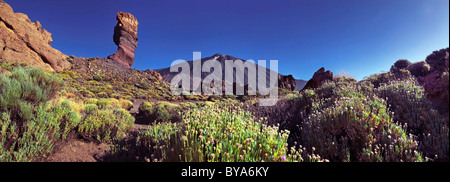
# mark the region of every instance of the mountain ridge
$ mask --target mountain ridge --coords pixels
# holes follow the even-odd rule
[[[255,63],[256,67],[256,73],[260,69],[266,69],[266,80],[270,80],[269,78],[271,72],[275,72],[278,78],[278,86],[281,88],[286,89],[291,91],[295,90],[296,85],[295,80],[292,75],[283,75],[278,73],[268,68],[259,65]],[[201,64],[203,65],[206,61],[210,60],[214,60],[218,61],[221,65],[222,69],[222,73],[225,73],[221,75],[216,75],[217,77],[221,77],[223,82],[225,80],[226,71],[227,70],[226,66],[225,61],[234,60],[232,61],[240,60],[244,63],[247,63],[247,60],[242,59],[229,55],[224,55],[220,53],[217,53],[212,56],[201,58]],[[158,69],[153,70],[160,74],[163,80],[169,82],[177,75],[181,73],[175,72],[170,72],[170,67],[166,68]],[[189,61],[185,61],[189,64],[190,70],[190,75],[189,75],[191,82],[191,86],[193,82],[193,79],[199,79],[193,76],[193,63],[194,59]],[[201,72],[201,81],[207,76],[214,73],[208,72]],[[248,72],[244,72],[244,81],[243,85],[248,84]],[[233,75],[236,75],[236,69],[231,68],[233,71]],[[240,77],[233,78],[233,82],[236,83],[237,78],[242,78],[238,75]],[[268,87],[270,83],[266,82],[266,87]],[[269,62],[265,64],[270,64]]]

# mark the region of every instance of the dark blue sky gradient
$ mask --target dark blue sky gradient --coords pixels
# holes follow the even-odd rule
[[[118,11],[130,12],[138,18],[139,24],[138,35],[139,39],[135,62],[133,68],[144,70],[148,68],[155,69],[169,67],[172,61],[179,59],[192,60],[192,51],[201,51],[203,58],[217,53],[227,54],[244,59],[279,59],[279,73],[284,74],[292,74],[299,79],[309,79],[315,71],[322,67],[329,69],[336,74],[343,72],[355,76],[358,80],[366,76],[386,70],[398,59],[408,59],[412,61],[420,61],[433,51],[449,46],[449,0],[311,0],[259,1],[229,0],[225,1],[207,0],[196,1],[178,0],[77,0],[70,1],[60,0],[5,0],[17,12],[22,12],[28,15],[32,21],[40,21],[44,28],[53,34],[53,47],[68,55],[87,57],[106,57],[115,52],[117,48],[112,39],[113,30],[116,23],[115,16]]]

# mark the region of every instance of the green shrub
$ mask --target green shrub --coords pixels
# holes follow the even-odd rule
[[[0,75],[0,111],[4,111],[8,109],[19,109],[19,101],[23,101],[28,103],[32,105],[36,105],[47,102],[47,101],[55,96],[59,87],[61,83],[58,77],[46,73],[41,70],[29,67],[25,68],[19,67],[12,71],[10,76]]]
[[[97,74],[93,76],[93,79],[96,81],[102,81],[103,79],[103,75],[101,74]]]
[[[126,131],[132,127],[134,123],[134,117],[127,111],[121,108],[115,107],[106,107],[97,110],[93,108],[86,112],[86,116],[79,126],[78,129],[79,132],[84,138],[99,142],[108,142],[117,137],[123,137]]]
[[[12,62],[4,62],[1,58],[0,60],[0,68],[10,71],[11,71],[15,68],[18,67],[26,67],[27,65],[26,63]]]
[[[81,115],[73,109],[68,101],[64,101],[58,106],[53,106],[50,110],[53,115],[55,122],[59,122],[60,131],[61,137],[64,140],[68,137],[69,133],[73,131],[78,125],[81,121]]]
[[[316,100],[313,104],[313,111],[304,122],[301,136],[303,145],[309,147],[315,147],[315,150],[319,155],[332,161],[422,161],[421,154],[416,151],[417,147],[417,143],[412,136],[406,135],[403,127],[394,123],[387,108],[383,100],[373,96],[367,97],[358,90],[354,84],[349,86],[339,87],[330,99],[322,99]]]
[[[90,98],[86,99],[84,103],[87,104],[97,104],[98,103],[98,99],[94,98]]]
[[[282,95],[286,95],[292,92],[286,89],[280,88],[279,89],[279,93]]]
[[[180,110],[180,106],[176,104],[169,103],[169,102],[162,101],[157,103],[145,102],[140,106],[139,110],[139,114],[142,119],[146,121],[146,123],[161,122],[177,122],[181,120],[180,113],[179,115]]]
[[[101,98],[109,98],[109,94],[106,92],[100,92],[96,94],[98,95],[97,96]]]
[[[278,132],[278,127],[273,127],[257,122],[253,121],[252,115],[248,112],[243,110],[238,106],[225,107],[218,105],[209,105],[202,109],[193,109],[183,114],[183,122],[179,123],[161,123],[152,125],[150,129],[140,133],[138,143],[139,146],[146,147],[149,152],[147,155],[151,161],[174,161],[197,162],[244,162],[267,161],[303,161],[302,154],[302,150],[292,152],[292,156],[287,154],[287,146],[286,141],[289,135],[289,131],[282,131]],[[304,160],[322,160],[317,155]]]
[[[190,102],[186,102],[184,103],[180,103],[180,105],[183,109],[184,110],[190,109],[193,108],[197,108],[197,105],[194,103]]]
[[[23,68],[19,66],[14,68],[10,75],[0,74],[0,114],[2,118],[2,122],[0,126],[2,129],[1,143],[0,148],[2,161],[29,161],[40,155],[45,155],[51,152],[54,140],[59,139],[60,131],[59,125],[64,121],[55,120],[56,114],[45,110],[47,101],[55,96],[61,83],[58,77],[52,74],[49,74],[39,69],[28,67]]]
[[[161,101],[156,104],[155,109],[156,117],[155,121],[158,122],[175,122],[180,121],[179,109],[179,105],[174,104],[167,102]]]
[[[308,89],[304,91],[304,94],[308,96],[314,96],[315,94],[314,90]]]
[[[105,107],[109,105],[110,106],[112,105],[112,101],[110,99],[104,98],[100,98],[97,103],[98,106],[101,107]]]
[[[84,109],[86,113],[90,114],[94,112],[98,112],[96,111],[100,108],[95,104],[88,104],[84,106]]]
[[[148,114],[147,117],[151,117],[149,116],[154,113],[154,108],[152,108],[156,105],[152,102],[144,102],[140,105],[139,110],[139,112],[142,113]]]
[[[146,90],[151,88],[150,84],[146,82],[142,82],[138,84],[136,84],[136,87],[143,89],[145,89]]]
[[[35,110],[32,119],[25,124],[22,130],[18,127],[17,123],[11,120],[11,116],[8,112],[0,113],[0,126],[1,130],[0,135],[0,161],[32,161],[38,158],[45,157],[52,152],[54,145],[57,140],[65,140],[78,124],[81,119],[80,115],[76,112],[72,110],[67,102],[63,102],[61,105],[55,106],[48,109],[43,105],[38,106]]]
[[[108,105],[112,106],[116,106],[120,107],[120,101],[117,99],[113,98],[109,98],[109,100],[110,104]]]
[[[197,103],[198,107],[203,107],[210,106],[214,105],[214,102],[209,101],[205,101],[203,102],[199,102]]]
[[[120,99],[119,102],[119,106],[124,109],[126,110],[130,110],[133,106],[133,102],[129,101],[131,100],[126,100]]]

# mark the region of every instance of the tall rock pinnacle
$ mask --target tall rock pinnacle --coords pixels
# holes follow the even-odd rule
[[[137,43],[138,39],[137,35],[138,23],[137,19],[129,13],[119,12],[117,15],[117,24],[114,29],[114,34],[113,38],[115,43],[118,47],[118,48],[115,54],[109,56],[108,58],[116,61],[122,65],[127,68],[131,68],[131,67],[134,62],[135,49],[137,48]]]

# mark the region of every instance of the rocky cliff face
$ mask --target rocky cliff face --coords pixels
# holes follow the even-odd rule
[[[131,67],[134,62],[134,57],[137,46],[138,39],[137,35],[138,23],[137,19],[129,13],[119,12],[116,18],[118,22],[114,30],[114,36],[113,36],[115,44],[118,46],[117,52],[114,54],[109,56],[108,58],[116,61],[122,65],[127,68],[131,68]]]
[[[317,88],[321,86],[323,83],[324,82],[328,80],[333,80],[333,73],[330,71],[325,71],[325,68],[321,67],[318,71],[314,73],[313,77],[308,81],[302,90],[309,89]]]
[[[6,3],[0,0],[0,57],[3,61],[10,62],[18,62],[25,63],[28,65],[40,68],[49,71],[61,71],[65,68],[68,68],[72,65],[66,60],[68,56],[51,47],[52,39],[51,34],[43,28],[39,21],[31,22],[27,15],[22,13],[14,13],[13,9]]]
[[[278,77],[278,87],[284,89],[291,91],[294,91],[296,87],[296,81],[292,75],[286,75],[288,76],[280,75]]]
[[[435,105],[439,105],[439,109],[443,110],[448,112],[449,96],[449,48],[445,48],[437,51],[435,51],[426,58],[425,62],[430,65],[431,69],[430,68],[430,73],[423,77],[424,83],[423,87],[427,93],[429,98],[434,99]],[[442,103],[436,103],[440,101]]]

